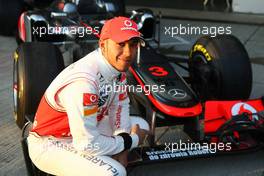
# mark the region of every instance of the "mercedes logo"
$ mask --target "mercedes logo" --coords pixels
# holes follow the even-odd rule
[[[182,99],[185,98],[187,95],[188,94],[184,91],[180,89],[170,89],[168,92],[169,95],[174,98],[180,98]]]

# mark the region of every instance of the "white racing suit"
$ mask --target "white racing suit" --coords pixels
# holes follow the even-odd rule
[[[138,123],[141,128],[148,130],[149,127],[146,121],[138,117],[129,117],[129,99],[127,95],[126,89],[122,88],[126,83],[126,78],[125,73],[122,73],[113,68],[103,56],[99,48],[83,58],[64,69],[55,79],[48,88],[43,96],[35,116],[33,127],[28,138],[29,155],[34,164],[41,170],[54,175],[79,175],[77,176],[92,175],[104,176],[111,175],[126,175],[126,169],[119,163],[110,157],[125,150],[132,149],[138,145],[138,137],[136,134],[130,135],[131,126]]]

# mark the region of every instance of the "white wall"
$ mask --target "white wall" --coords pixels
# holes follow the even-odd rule
[[[263,13],[264,15],[264,0],[233,0],[233,11],[240,12],[259,13]]]

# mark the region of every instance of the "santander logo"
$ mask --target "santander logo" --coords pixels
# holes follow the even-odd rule
[[[253,113],[257,113],[257,110],[253,107],[250,105],[246,103],[236,103],[231,109],[231,113],[233,116],[236,115],[244,113],[252,114]],[[259,120],[257,115],[253,115],[251,116],[252,120]]]

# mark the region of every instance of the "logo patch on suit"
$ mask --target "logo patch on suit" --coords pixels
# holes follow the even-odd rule
[[[87,116],[97,113],[98,110],[98,106],[96,105],[92,105],[94,106],[84,106],[84,110],[83,113],[84,111],[84,116]]]
[[[108,88],[107,84],[106,84],[102,86],[99,91],[99,100],[98,105],[99,107],[103,106],[106,102],[109,96],[109,90],[106,88]]]
[[[89,93],[84,93],[83,96],[83,106],[88,106],[97,105],[98,103],[98,95]]]
[[[127,92],[125,92],[120,94],[119,95],[119,101],[123,101],[124,100],[128,97]]]

